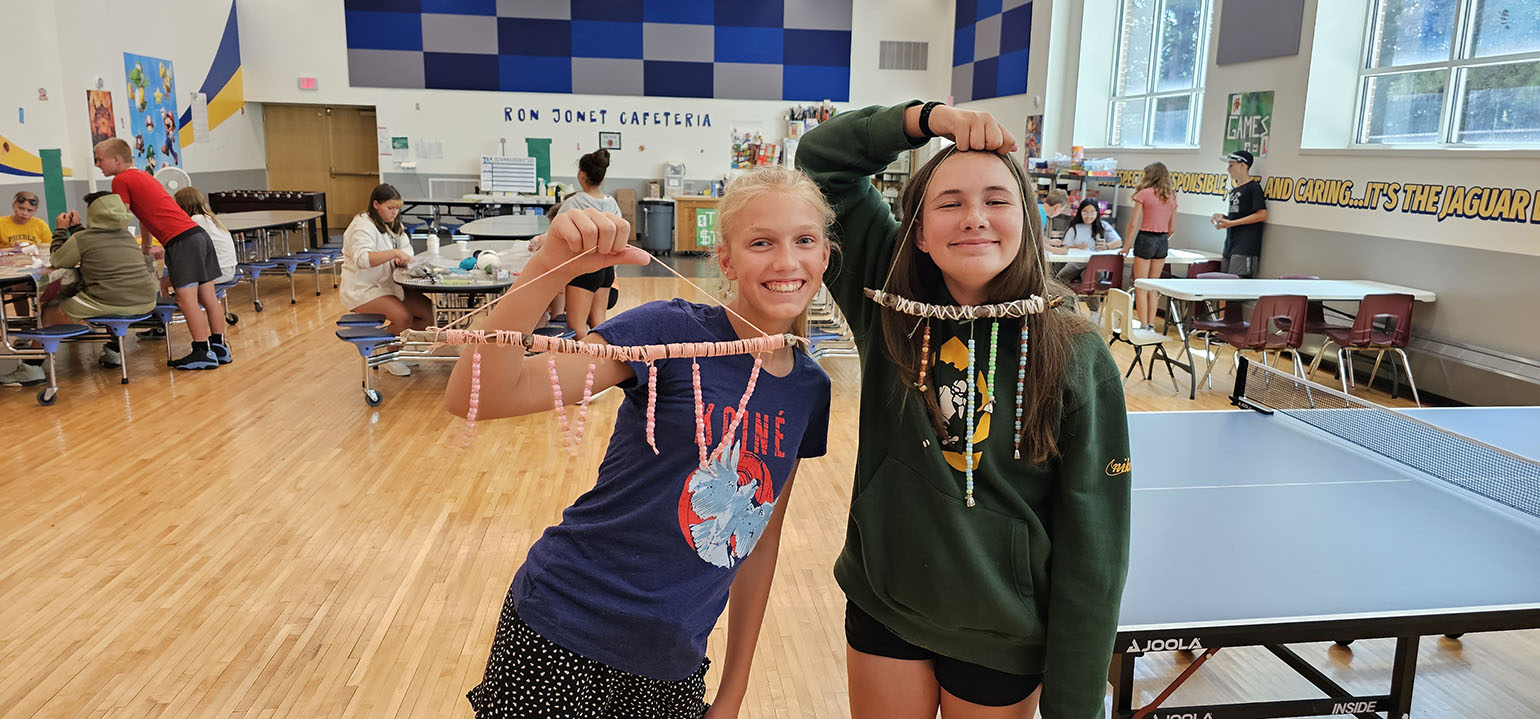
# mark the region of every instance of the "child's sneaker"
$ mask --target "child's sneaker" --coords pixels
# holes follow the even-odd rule
[[[217,368],[219,364],[212,350],[205,350],[201,352],[194,350],[187,355],[170,363],[171,368],[185,370],[204,370]]]
[[[109,347],[104,347],[102,352],[99,357],[99,366],[106,369],[119,369],[122,365],[122,360],[120,351]]]
[[[210,350],[215,357],[218,364],[223,365],[233,363],[233,357],[227,345],[214,343],[210,342]]]
[[[13,371],[0,376],[0,385],[11,385],[30,386],[42,383],[46,380],[46,374],[41,366],[33,365],[23,362]]]
[[[136,335],[139,339],[148,340],[152,340],[165,339],[166,336],[165,327],[159,326],[137,332]]]
[[[393,375],[403,377],[412,375],[412,370],[403,361],[397,360],[382,363],[383,368]]]

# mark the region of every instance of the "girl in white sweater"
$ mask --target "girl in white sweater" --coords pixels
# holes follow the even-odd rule
[[[405,289],[395,282],[392,275],[394,268],[407,266],[413,257],[411,245],[399,218],[403,203],[400,193],[390,184],[380,184],[371,193],[369,210],[354,217],[344,233],[341,285],[339,295],[343,305],[353,312],[382,314],[387,318],[390,330],[397,334],[407,329],[426,329],[433,318],[432,304],[421,292]],[[386,364],[386,369],[397,375],[410,374],[410,370],[398,361]]]

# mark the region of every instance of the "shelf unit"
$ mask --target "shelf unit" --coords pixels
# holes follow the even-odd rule
[[[1066,169],[1048,170],[1029,169],[1029,175],[1035,182],[1038,199],[1040,203],[1051,189],[1058,188],[1073,196],[1077,191],[1082,197],[1093,196],[1098,200],[1107,199],[1108,207],[1102,218],[1116,225],[1119,192],[1118,179],[1115,173],[1108,175],[1089,175],[1083,172]],[[1100,186],[1110,186],[1110,197],[1103,198]]]

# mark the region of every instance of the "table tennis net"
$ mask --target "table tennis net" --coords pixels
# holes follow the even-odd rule
[[[1402,413],[1242,358],[1243,366],[1237,374],[1235,397],[1247,404],[1280,413],[1329,433],[1352,444],[1535,517],[1540,517],[1540,462],[1436,426]]]

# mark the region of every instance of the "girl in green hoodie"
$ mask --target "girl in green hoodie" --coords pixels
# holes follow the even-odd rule
[[[1031,717],[1039,707],[1045,719],[1100,718],[1128,553],[1130,483],[1127,430],[1120,372],[1093,327],[1069,309],[1043,309],[1032,300],[1065,294],[1045,270],[1040,217],[1021,166],[1006,154],[1016,149],[1013,137],[989,114],[917,102],[841,113],[803,137],[797,165],[817,181],[836,209],[845,259],[824,278],[854,331],[863,367],[856,477],[845,547],[834,566],[847,598],[846,634],[852,717],[897,718]],[[918,170],[905,189],[901,224],[868,178],[934,135],[957,143]],[[936,307],[962,308],[1017,303],[1031,313],[971,319],[928,318],[872,301],[867,289]]]

